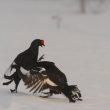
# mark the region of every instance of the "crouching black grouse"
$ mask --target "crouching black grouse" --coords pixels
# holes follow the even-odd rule
[[[46,94],[48,95],[44,97],[48,97],[52,95],[53,94],[61,94],[61,93],[65,95],[69,100],[71,102],[75,102],[77,100],[81,100],[79,101],[83,100],[81,98],[81,93],[77,86],[75,85],[68,85],[66,76],[65,75],[65,74],[58,69],[53,62],[43,61],[42,62],[38,62],[37,65],[37,66],[46,69],[40,72],[36,72],[35,74],[31,74],[31,71],[26,74],[21,73],[23,72],[19,72],[20,74],[20,76],[24,82],[24,84],[28,87],[26,88],[30,88],[30,92],[36,93],[37,91],[37,93],[41,92],[45,94]],[[51,91],[47,93],[43,92],[45,90],[48,89]]]

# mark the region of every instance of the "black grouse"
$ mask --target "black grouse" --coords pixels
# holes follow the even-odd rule
[[[14,91],[17,92],[17,88],[19,83],[21,79],[19,76],[20,69],[22,68],[27,71],[31,71],[31,73],[35,71],[33,70],[37,70],[40,68],[37,68],[37,63],[39,50],[39,46],[45,46],[44,42],[45,41],[40,39],[36,39],[33,41],[32,42],[29,48],[23,52],[19,54],[18,55],[13,62],[10,67],[10,72],[11,72],[13,68],[17,70],[10,76],[4,75],[5,80],[6,79],[8,79],[11,81],[3,83],[3,85],[7,85],[14,81],[15,83],[15,89],[13,90],[11,88],[11,92],[15,92]],[[42,58],[43,60],[43,57]]]

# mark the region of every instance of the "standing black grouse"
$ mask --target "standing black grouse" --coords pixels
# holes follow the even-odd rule
[[[18,55],[13,62],[9,68],[9,69],[11,73],[12,69],[16,69],[16,71],[10,76],[4,75],[5,80],[6,79],[9,79],[10,81],[2,83],[4,84],[2,85],[7,85],[14,81],[15,83],[15,88],[14,90],[10,89],[12,93],[13,92],[17,92],[18,85],[21,79],[19,76],[19,71],[20,73],[21,68],[27,71],[31,71],[32,74],[34,71],[39,71],[39,68],[37,68],[37,63],[39,50],[39,46],[45,46],[44,42],[45,41],[40,39],[36,39],[33,41],[32,42],[29,48],[23,52]],[[44,58],[42,56],[40,60]]]

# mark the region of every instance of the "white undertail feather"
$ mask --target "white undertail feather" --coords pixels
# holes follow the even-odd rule
[[[23,75],[29,75],[29,71],[25,69],[22,67],[21,66],[20,71],[21,71]]]

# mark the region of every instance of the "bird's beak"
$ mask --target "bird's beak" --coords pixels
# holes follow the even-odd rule
[[[42,47],[46,45],[41,45],[41,47]]]

